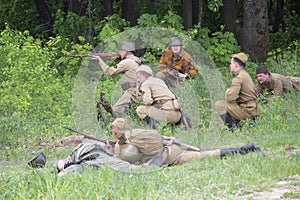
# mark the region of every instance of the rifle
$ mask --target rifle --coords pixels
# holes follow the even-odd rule
[[[173,137],[162,136],[163,140],[168,140],[172,141],[172,144],[175,144],[182,147],[187,148],[193,151],[198,151],[198,152],[202,150],[198,147],[193,146],[183,143],[179,141]]]
[[[84,54],[68,55],[67,57],[75,58],[79,58],[82,59],[84,57],[101,56],[99,57],[103,58],[107,58],[112,59],[117,61],[121,60],[121,56],[117,54],[113,53],[92,53],[90,54]]]
[[[96,105],[98,113],[97,116],[97,120],[100,121],[100,120],[104,122],[105,126],[107,126],[107,123],[104,117],[103,113],[101,109],[101,105],[103,106],[106,111],[106,112],[110,113],[113,118],[116,118],[116,115],[114,113],[112,108],[104,97],[105,93],[104,92],[100,92],[100,99],[97,103]]]
[[[113,148],[116,142],[113,140],[104,139],[93,136],[82,132],[71,128],[66,126],[65,124],[63,127],[64,128],[68,130],[79,134],[85,136],[85,137],[90,139],[99,141],[105,143],[109,143]]]

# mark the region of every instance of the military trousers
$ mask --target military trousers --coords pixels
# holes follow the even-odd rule
[[[259,115],[258,107],[256,102],[245,104],[229,103],[225,101],[217,101],[215,104],[215,108],[218,115],[222,115],[228,112],[234,121],[238,121],[248,119],[252,119]]]
[[[175,165],[179,165],[183,164],[187,162],[193,161],[198,159],[202,159],[208,157],[220,158],[220,151],[219,149],[215,150],[201,151],[189,151],[182,149],[183,148],[175,144],[171,144],[173,145],[167,146],[165,147],[168,148],[168,158],[166,161],[165,165],[171,166]]]
[[[130,107],[133,103],[135,103],[138,98],[141,98],[137,91],[136,90],[136,89],[131,88],[129,89],[124,91],[120,99],[114,104],[112,108],[114,113],[117,117],[120,117],[124,115],[124,114],[128,114]]]
[[[169,123],[176,123],[180,120],[181,116],[181,113],[182,112],[169,109],[167,110],[157,108],[154,106],[138,106],[136,110],[138,116],[142,119],[143,119],[147,116],[148,116],[155,120],[159,122],[165,121]]]

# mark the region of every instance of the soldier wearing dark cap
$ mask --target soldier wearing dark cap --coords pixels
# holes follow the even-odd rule
[[[100,56],[93,56],[92,60],[93,59],[98,61],[104,73],[109,76],[115,76],[122,73],[122,82],[121,86],[123,90],[123,93],[120,99],[112,106],[113,112],[116,116],[121,116],[125,113],[127,114],[129,110],[130,105],[135,102],[139,96],[135,72],[141,63],[140,58],[136,57],[133,53],[135,50],[135,44],[132,42],[126,41],[121,44],[119,52],[122,60],[113,67],[109,67],[102,59]]]
[[[178,83],[180,81],[187,79],[191,79],[195,77],[198,73],[198,69],[196,64],[195,62],[191,57],[182,47],[182,43],[181,39],[177,37],[173,37],[170,42],[168,46],[163,53],[159,63],[158,70],[157,74],[155,76],[163,80],[168,86],[175,87]]]
[[[224,123],[228,126],[229,130],[233,130],[235,124],[236,124],[241,120],[249,119],[253,119],[260,114],[259,113],[256,99],[257,97],[255,91],[255,86],[249,74],[245,70],[245,65],[248,59],[244,53],[233,54],[230,65],[230,70],[233,74],[233,78],[230,87],[226,90],[225,95],[226,101],[217,101],[215,104],[215,108],[217,112],[220,116]]]
[[[265,66],[260,66],[256,68],[256,78],[258,83],[257,84],[255,88],[255,91],[257,95],[262,95],[264,90],[266,89],[270,92],[274,92],[274,96],[279,96],[289,91],[294,88],[295,90],[299,91],[300,89],[300,78],[296,77],[288,76],[284,76],[279,74],[273,73],[269,73],[268,68]]]

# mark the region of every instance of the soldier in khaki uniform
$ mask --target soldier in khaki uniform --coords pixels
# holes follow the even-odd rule
[[[229,154],[236,154],[234,153],[245,154],[254,151],[262,151],[254,143],[238,148],[221,149],[200,151],[197,147],[194,147],[193,150],[183,148],[180,143],[174,141],[177,141],[172,138],[162,136],[155,130],[133,129],[131,130],[127,123],[125,119],[121,118],[116,118],[112,124],[112,130],[117,139],[117,143],[115,147],[115,156],[120,158],[130,163],[142,164],[143,167],[154,166],[167,166],[180,165],[187,162],[206,157],[210,157],[221,158]]]
[[[181,115],[181,106],[173,93],[169,89],[165,83],[160,79],[152,76],[152,72],[151,68],[145,65],[141,65],[136,71],[137,80],[140,84],[140,90],[142,94],[142,97],[144,105],[138,106],[136,110],[137,114],[140,118],[148,123],[152,128],[156,129],[156,122],[166,121],[166,122],[175,124],[180,121]]]
[[[233,74],[233,77],[231,85],[226,91],[225,94],[226,101],[217,101],[215,104],[215,108],[217,112],[221,118],[231,131],[234,127],[234,123],[238,123],[240,120],[249,119],[253,119],[260,114],[259,113],[256,99],[257,97],[255,91],[255,86],[249,74],[245,70],[245,65],[247,61],[247,56],[243,53],[239,53],[233,55],[231,60],[230,69]]]
[[[140,66],[141,62],[140,58],[134,56],[133,51],[135,51],[135,46],[133,42],[124,41],[121,45],[119,53],[122,60],[117,64],[113,67],[109,67],[101,58],[100,56],[93,56],[92,59],[97,60],[102,68],[104,73],[109,76],[115,76],[122,73],[122,82],[121,86],[123,90],[123,93],[120,99],[113,105],[112,109],[115,116],[121,116],[125,113],[127,114],[129,110],[130,105],[136,101],[139,95],[138,92],[136,78],[136,69]]]
[[[257,95],[263,94],[263,90],[266,89],[270,92],[274,92],[274,96],[279,96],[289,91],[293,88],[298,91],[300,90],[300,79],[299,77],[285,76],[279,74],[273,73],[269,73],[269,72],[266,66],[260,66],[256,68],[256,77],[258,82],[255,88],[255,91]]]
[[[155,76],[161,79],[170,87],[175,87],[178,83],[180,81],[187,79],[191,79],[195,77],[198,73],[198,69],[196,64],[189,54],[183,49],[181,48],[182,44],[181,40],[177,37],[173,37],[170,42],[168,48],[165,49],[159,63],[158,70],[157,74]]]

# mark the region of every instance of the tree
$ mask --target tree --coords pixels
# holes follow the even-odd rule
[[[137,25],[137,19],[139,18],[140,14],[139,12],[140,2],[136,0],[122,0],[122,17],[127,21],[129,21],[131,26],[133,26]]]
[[[183,13],[184,25],[184,29],[186,30],[192,28],[193,24],[193,11],[192,13],[193,4],[192,0],[183,0]]]
[[[268,19],[267,4],[267,0],[253,0],[251,1],[243,1],[243,18],[241,32],[241,46],[242,50],[249,54],[253,62],[264,62],[267,58],[267,53],[269,50],[269,42]]]

